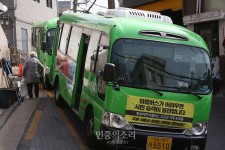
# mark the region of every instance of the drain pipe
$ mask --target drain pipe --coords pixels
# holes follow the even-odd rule
[[[17,0],[15,0],[15,11],[17,8]]]
[[[17,47],[17,43],[16,43],[16,32],[15,31],[16,31],[16,17],[15,16],[13,17],[13,44],[15,47]],[[14,2],[15,2],[15,6],[14,6],[14,13],[15,13],[16,10],[18,5],[18,1],[16,0]],[[14,14],[14,15],[16,15]]]
[[[196,14],[202,13],[201,12],[201,4],[202,4],[201,0],[196,0]]]
[[[199,0],[196,0],[196,14],[200,13],[199,12],[198,9],[199,11],[198,7],[199,9]]]

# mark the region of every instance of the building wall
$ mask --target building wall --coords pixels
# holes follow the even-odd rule
[[[34,23],[47,20],[49,19],[56,18],[57,16],[57,0],[52,0],[52,8],[47,7],[46,2],[46,0],[40,0],[40,3],[33,0],[22,0],[17,2],[17,8],[15,12],[16,20],[16,31],[17,47],[20,49],[22,49],[22,41],[21,30],[22,28],[27,30],[27,34],[28,42],[27,40],[28,52],[32,51],[31,50],[31,28]]]
[[[220,55],[225,55],[225,47],[222,45],[224,40],[225,40],[225,20],[219,20],[219,49]]]
[[[221,10],[225,10],[225,4],[224,6],[225,1],[223,0],[204,0],[204,10],[205,12],[212,11]]]
[[[192,15],[196,13],[196,0],[183,0],[183,14],[184,16],[188,15]]]
[[[188,29],[193,32],[194,32],[194,25],[192,24],[188,25],[187,24],[187,29]]]

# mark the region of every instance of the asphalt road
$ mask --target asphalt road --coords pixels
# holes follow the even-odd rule
[[[84,133],[84,125],[79,119],[73,111],[64,102],[61,107],[57,107],[54,103],[52,92],[45,91],[46,95],[50,95],[41,98],[30,118],[24,130],[22,137],[19,142],[17,150],[94,150],[89,148],[86,141]],[[224,126],[225,122],[225,97],[213,97],[213,100],[211,113],[208,128],[208,139],[206,147],[206,150],[223,150],[225,146],[225,130]],[[108,150],[112,149],[104,146],[95,150]],[[0,147],[1,150],[12,150],[7,148]],[[33,100],[24,100],[28,102]],[[28,104],[27,107],[31,107]]]
[[[224,150],[225,148],[225,127],[224,129],[225,123],[225,97],[213,97],[213,99],[211,111],[208,127],[208,137],[206,146],[205,150]]]

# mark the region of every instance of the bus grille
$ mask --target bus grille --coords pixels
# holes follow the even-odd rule
[[[158,126],[150,125],[140,124],[132,123],[132,125],[135,131],[141,131],[148,132],[161,133],[176,134],[184,134],[187,130],[188,129],[176,128],[170,127]]]

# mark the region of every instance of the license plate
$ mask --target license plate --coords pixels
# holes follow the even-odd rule
[[[148,137],[147,142],[146,149],[149,150],[170,150],[171,148],[172,142],[172,138],[156,137]]]

